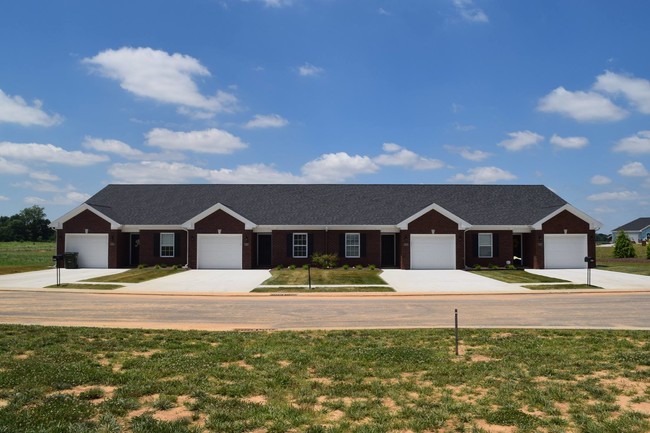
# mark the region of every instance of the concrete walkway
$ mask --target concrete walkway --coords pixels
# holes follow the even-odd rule
[[[530,290],[522,288],[516,284],[509,284],[461,270],[409,270],[387,269],[382,272],[381,277],[398,292],[421,293],[508,293],[527,292]]]
[[[185,294],[196,293],[247,293],[272,276],[268,270],[190,270],[137,284],[130,284],[126,287],[115,290],[116,293],[181,293]]]
[[[34,289],[43,288],[57,283],[56,274],[56,268],[45,270],[4,275],[0,275],[0,288]],[[68,269],[62,268],[60,271],[60,283],[73,283],[92,278],[120,273],[125,271],[125,269]]]
[[[641,290],[643,289],[650,290],[650,276],[623,273],[598,269],[591,269],[591,285],[610,290]],[[540,275],[567,280],[575,284],[587,284],[587,269],[528,269],[527,272]]]

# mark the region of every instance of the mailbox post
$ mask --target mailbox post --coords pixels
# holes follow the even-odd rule
[[[587,256],[584,259],[585,263],[587,263],[587,285],[591,287],[591,267],[595,262],[595,258]]]
[[[56,285],[60,287],[60,270],[64,261],[64,257],[66,257],[62,254],[58,254],[53,256],[52,257],[53,262],[54,261],[56,269]]]

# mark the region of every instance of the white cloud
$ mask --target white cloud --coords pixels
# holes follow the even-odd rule
[[[466,21],[475,22],[485,23],[489,21],[488,17],[483,10],[475,6],[473,0],[452,0],[452,2],[460,16]]]
[[[10,200],[9,197],[2,195],[0,195],[0,201],[8,201]]]
[[[598,201],[621,200],[619,201],[635,200],[639,198],[638,192],[628,191],[619,191],[617,192],[605,192],[601,193],[593,194],[587,197],[588,200],[593,201]]]
[[[197,117],[208,117],[220,112],[230,112],[235,110],[237,106],[237,100],[234,95],[220,91],[214,96],[203,96],[192,78],[196,76],[203,77],[211,75],[207,68],[202,65],[198,60],[190,56],[177,53],[171,54],[164,51],[147,48],[138,48],[124,47],[116,50],[111,49],[101,52],[93,57],[83,59],[83,62],[92,66],[103,76],[119,81],[122,88],[138,96],[152,99],[157,101],[181,106],[179,112]]]
[[[549,141],[555,146],[567,149],[580,149],[588,145],[589,141],[588,138],[580,136],[568,137],[561,137],[556,134],[554,134]]]
[[[304,65],[298,67],[298,72],[300,76],[308,77],[311,76],[316,76],[320,75],[324,73],[324,69],[320,67],[315,66],[309,63],[302,64]]]
[[[489,167],[479,167],[468,170],[467,174],[458,173],[449,180],[459,182],[465,182],[477,184],[487,184],[516,179],[516,176],[498,167],[491,166]]]
[[[23,174],[28,172],[29,168],[24,165],[10,161],[0,156],[0,174]]]
[[[42,102],[38,100],[33,101],[33,105],[29,105],[22,97],[16,96],[12,97],[5,94],[0,88],[0,123],[16,123],[25,126],[52,126],[60,123],[64,120],[60,115],[56,114],[51,115],[42,110]]]
[[[83,193],[75,191],[70,191],[64,194],[58,194],[50,199],[46,199],[39,197],[30,196],[25,198],[24,201],[25,203],[35,205],[65,205],[67,206],[78,205],[84,202],[90,198],[90,195]]]
[[[29,161],[38,161],[46,163],[52,163],[73,166],[87,166],[106,161],[109,159],[103,155],[98,155],[76,151],[68,151],[62,148],[49,144],[24,143],[0,142],[0,157],[7,157],[20,160]]]
[[[594,85],[594,89],[613,94],[622,94],[641,112],[645,114],[650,114],[650,81],[644,79],[631,77],[607,71],[605,73],[598,76]]]
[[[258,114],[244,125],[245,128],[253,129],[254,128],[280,128],[285,126],[289,124],[288,120],[285,119],[279,115],[275,114],[263,115]]]
[[[214,128],[198,131],[183,132],[181,131],[173,131],[162,128],[155,128],[146,134],[147,145],[154,146],[167,150],[183,151],[184,150],[201,153],[222,154],[230,154],[238,150],[246,148],[247,144],[243,142],[240,138],[233,135],[228,132]]]
[[[127,144],[121,141],[112,139],[102,139],[86,136],[82,145],[86,148],[102,152],[113,153],[121,156],[125,158],[139,158],[145,154],[137,149],[133,148]]]
[[[631,162],[621,167],[618,171],[619,175],[630,177],[643,177],[648,176],[648,172],[644,166],[641,162]]]
[[[625,152],[631,154],[643,154],[650,153],[650,130],[646,130],[644,131],[640,131],[635,135],[624,138],[618,141],[612,150],[619,152]]]
[[[497,145],[505,148],[510,151],[519,151],[536,144],[542,141],[544,138],[543,136],[533,132],[528,130],[524,131],[519,131],[508,133],[511,138],[498,143]]]
[[[609,184],[613,181],[611,179],[605,176],[601,175],[595,175],[590,179],[591,184],[596,185],[604,185]]]
[[[302,175],[310,181],[319,183],[324,182],[340,182],[360,174],[368,174],[377,172],[379,167],[370,157],[357,155],[352,156],[344,152],[324,154],[318,158],[303,165],[301,169]]]
[[[448,151],[452,153],[458,153],[462,158],[473,161],[478,162],[489,158],[492,154],[484,151],[478,150],[472,150],[466,147],[459,147],[447,145],[442,146]]]
[[[40,172],[38,171],[34,171],[32,170],[29,174],[30,177],[37,180],[43,181],[52,182],[60,180],[60,177],[58,176],[45,171]]]
[[[391,16],[391,13],[382,7],[379,7],[378,12],[381,15],[387,16]]]
[[[234,169],[229,169],[211,170],[209,176],[208,181],[215,183],[271,183],[275,184],[286,183],[301,183],[305,181],[299,177],[287,172],[281,172],[272,166],[261,164],[251,164],[249,165],[243,165],[239,166]]]
[[[264,6],[272,8],[280,8],[290,6],[293,4],[293,0],[257,0],[260,2],[264,4]]]
[[[425,170],[438,169],[444,167],[444,163],[440,160],[428,158],[419,155],[394,143],[384,143],[383,148],[387,153],[379,155],[373,159],[376,164],[387,166],[400,166],[417,170]]]
[[[617,106],[604,96],[598,93],[589,91],[590,92],[578,91],[574,92],[568,91],[563,87],[559,87],[540,99],[537,108],[540,111],[560,114],[582,122],[589,121],[615,121],[620,120],[627,116],[627,111]]]
[[[476,129],[476,127],[475,126],[470,124],[466,125],[462,124],[458,122],[455,122],[453,125],[456,130],[458,131],[465,132],[470,131]]]

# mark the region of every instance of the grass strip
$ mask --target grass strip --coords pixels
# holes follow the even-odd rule
[[[603,289],[600,287],[591,285],[583,284],[539,284],[535,285],[525,285],[521,287],[533,290],[563,290],[586,289]]]
[[[479,270],[477,271],[469,271],[475,274],[508,283],[535,283],[568,282],[568,281],[527,272],[523,270]]]
[[[300,287],[257,287],[250,292],[254,293],[352,293],[357,292],[361,293],[380,292],[395,292],[394,288],[387,286],[366,286],[362,287],[313,287],[312,289]]]
[[[54,285],[46,286],[45,288],[68,289],[81,289],[104,290],[112,290],[124,287],[124,286],[116,284],[96,284],[74,283],[63,283],[59,285]]]
[[[116,274],[97,277],[85,280],[83,281],[92,282],[104,282],[127,283],[139,283],[171,275],[185,271],[185,269],[177,268],[138,268],[136,269],[130,269],[124,272]]]
[[[359,269],[352,268],[346,269],[341,268],[331,269],[326,269],[312,268],[310,272],[312,285],[384,285],[388,284],[380,277],[381,270]],[[309,280],[309,274],[307,270],[301,268],[293,269],[286,268],[271,270],[272,277],[261,284],[266,285],[307,285]]]
[[[307,433],[434,432],[613,432],[642,433],[650,430],[650,331],[538,330],[460,329],[460,356],[454,356],[454,329],[364,330],[285,332],[222,332],[20,326],[0,325],[0,430],[10,432],[285,432]]]

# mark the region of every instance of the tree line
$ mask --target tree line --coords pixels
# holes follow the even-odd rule
[[[55,231],[49,227],[50,221],[45,215],[44,208],[36,205],[22,210],[16,214],[11,216],[0,216],[0,242],[23,242],[27,241],[32,242],[51,241],[55,239]]]

